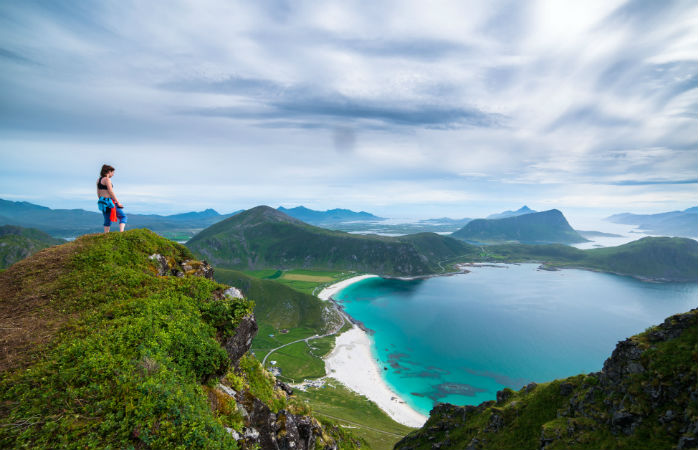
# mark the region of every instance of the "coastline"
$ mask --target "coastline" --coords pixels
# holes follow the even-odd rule
[[[378,275],[368,274],[364,275],[361,275],[350,278],[331,285],[323,289],[317,296],[319,299],[326,301],[330,299],[334,295],[340,291],[348,286],[357,282],[365,279],[379,277]]]
[[[354,323],[352,328],[336,337],[336,344],[331,353],[324,358],[326,374],[342,383],[351,390],[365,396],[397,422],[410,427],[419,428],[427,421],[427,417],[418,412],[410,406],[388,386],[382,376],[380,367],[372,352],[370,336]],[[318,296],[321,299],[327,301],[338,292],[348,286],[364,279],[378,277],[377,275],[361,275],[340,282],[323,289]]]
[[[335,347],[329,355],[324,358],[327,376],[338,380],[348,388],[366,397],[375,403],[394,420],[404,425],[416,428],[420,427],[426,422],[427,417],[419,413],[392,391],[382,377],[380,369],[372,354],[370,337],[363,331],[355,325],[351,329],[337,337]]]

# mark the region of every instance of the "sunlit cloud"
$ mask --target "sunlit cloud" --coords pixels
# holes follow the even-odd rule
[[[211,206],[224,212],[263,203],[373,209],[380,215],[413,215],[412,210],[459,218],[519,207],[512,201],[558,207],[681,209],[698,203],[695,187],[698,168],[698,6],[694,1],[650,2],[630,0],[559,1],[397,2],[231,2],[219,0],[183,1],[168,2],[108,1],[87,3],[29,1],[0,3],[0,191],[6,199],[25,199],[52,206],[91,208],[94,175],[103,161],[117,165],[120,196],[146,211],[179,212]],[[43,188],[46,177],[57,189]]]

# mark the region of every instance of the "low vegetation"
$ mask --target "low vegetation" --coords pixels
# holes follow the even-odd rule
[[[203,386],[225,374],[231,362],[218,340],[234,331],[238,319],[252,310],[252,304],[242,299],[231,300],[215,294],[226,287],[202,277],[158,277],[156,265],[146,256],[156,252],[173,261],[191,259],[188,250],[144,230],[125,233],[85,236],[70,244],[46,250],[36,258],[22,261],[0,275],[2,310],[15,309],[20,298],[34,303],[21,314],[3,316],[16,325],[39,326],[46,321],[52,321],[51,333],[39,342],[25,341],[21,332],[9,338],[16,346],[3,359],[2,397],[0,446],[6,448],[217,448],[237,448],[237,444],[209,408]]]

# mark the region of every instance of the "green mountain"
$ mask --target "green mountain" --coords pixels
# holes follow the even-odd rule
[[[0,199],[0,225],[8,224],[39,229],[53,236],[72,237],[102,231],[103,216],[97,209],[95,199],[95,211],[88,211],[80,209],[54,209],[26,202],[16,202]],[[199,212],[193,212],[164,216],[158,215],[130,214],[127,208],[128,220],[128,228],[146,228],[158,232],[188,231],[194,229],[199,230],[205,228],[238,212],[222,215],[212,209]]]
[[[605,219],[614,223],[635,225],[642,230],[652,234],[659,234],[669,236],[677,236],[694,238],[698,237],[698,207],[694,207],[681,211],[675,211],[650,215],[624,213],[611,216]]]
[[[279,206],[277,210],[304,222],[315,225],[326,225],[344,222],[363,221],[379,221],[385,219],[363,211],[357,212],[346,209],[335,209],[323,211],[317,211],[301,206],[290,208],[286,208]]]
[[[508,244],[483,247],[482,260],[513,262],[532,261],[543,262],[549,267],[562,267],[587,269],[634,277],[644,280],[668,282],[698,282],[698,242],[687,238],[646,237],[635,241],[615,247],[581,250],[561,244],[541,245]]]
[[[395,446],[395,450],[444,449],[641,449],[697,448],[698,444],[698,403],[697,399],[698,373],[696,362],[698,351],[698,308],[687,313],[673,316],[662,324],[619,343],[610,358],[606,360],[601,372],[575,376],[538,385],[532,383],[517,392],[507,389],[498,392],[496,401],[485,402],[477,406],[460,407],[448,404],[436,405],[424,427],[406,437]]]
[[[33,254],[42,249],[55,245],[66,243],[61,239],[57,239],[39,230],[10,225],[0,226],[0,269],[6,268],[19,261]]]
[[[209,227],[192,238],[186,245],[197,255],[218,267],[249,270],[267,268],[287,269],[294,268],[334,269],[351,270],[395,276],[410,276],[431,274],[443,271],[442,262],[474,251],[473,247],[457,240],[431,233],[394,237],[370,235],[358,235],[311,226],[267,206],[258,206]]]
[[[459,230],[451,234],[452,237],[468,241],[485,243],[508,242],[515,242],[535,244],[546,243],[572,243],[587,241],[573,229],[559,210],[554,209],[548,211],[524,214],[500,219],[477,219],[470,222]]]
[[[257,330],[251,302],[229,295],[228,287],[211,280],[213,271],[207,263],[194,260],[189,250],[146,230],[132,230],[124,233],[94,234],[37,253],[0,273],[0,371],[0,448],[65,449],[103,448],[144,449],[194,449],[283,448],[306,449],[357,448],[350,431],[323,425],[309,414],[308,406],[288,394],[291,390],[265,371],[247,351]]]

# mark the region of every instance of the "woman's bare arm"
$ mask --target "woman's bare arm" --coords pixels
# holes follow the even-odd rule
[[[107,190],[109,193],[115,205],[119,207],[123,207],[117,199],[115,194],[113,190],[111,180],[107,177],[105,177],[106,181]]]

